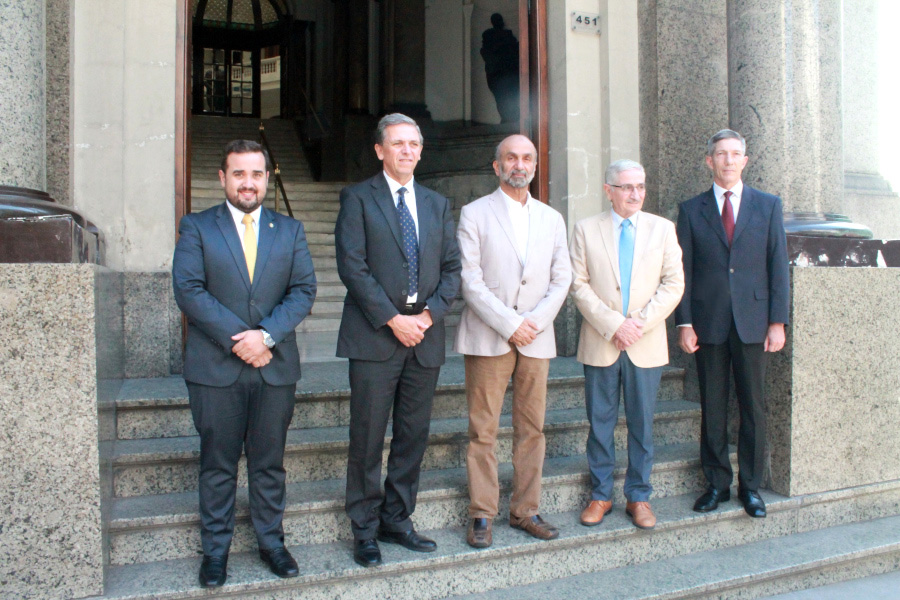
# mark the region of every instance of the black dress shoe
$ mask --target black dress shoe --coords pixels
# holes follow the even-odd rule
[[[765,504],[758,492],[749,490],[744,490],[739,488],[738,496],[747,514],[752,517],[757,518],[766,518],[766,509]]]
[[[375,539],[367,539],[365,540],[356,540],[354,544],[354,561],[358,564],[364,567],[374,567],[382,564],[382,560],[380,550]]]
[[[284,578],[290,578],[298,576],[299,572],[298,564],[289,552],[285,547],[278,548],[269,550],[265,549],[259,549],[260,558],[267,564],[272,572],[279,577]]]
[[[418,552],[431,552],[435,551],[437,546],[434,541],[418,534],[413,528],[405,532],[378,531],[378,540],[383,542],[399,544],[410,550]]]
[[[714,488],[709,488],[702,496],[698,498],[694,505],[693,510],[697,512],[709,512],[717,509],[720,502],[726,502],[730,500],[730,490],[720,491]]]
[[[202,561],[199,572],[199,579],[201,587],[220,587],[225,583],[227,576],[227,568],[228,554],[221,556],[212,556],[204,555]]]

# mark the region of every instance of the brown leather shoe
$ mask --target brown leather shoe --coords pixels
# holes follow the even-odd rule
[[[492,519],[486,518],[470,518],[467,531],[467,542],[471,547],[478,548],[486,548],[492,546]]]
[[[639,528],[646,529],[651,529],[655,527],[656,522],[656,518],[648,502],[628,502],[626,505],[626,514],[631,518],[634,525]]]
[[[592,500],[581,514],[580,519],[581,524],[585,526],[595,526],[600,524],[606,515],[610,513],[612,509],[612,502],[608,501]]]
[[[536,538],[544,540],[551,540],[559,537],[559,532],[557,528],[546,522],[538,515],[522,518],[510,515],[510,526],[522,530]]]

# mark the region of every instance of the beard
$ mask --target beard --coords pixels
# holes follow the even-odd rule
[[[528,187],[534,178],[534,172],[529,173],[525,170],[510,169],[508,172],[501,165],[501,180],[516,189],[522,189]]]
[[[254,187],[243,186],[230,194],[226,194],[226,197],[233,206],[244,213],[251,213],[262,204],[264,194],[260,195],[259,191]],[[256,194],[250,199],[241,198],[241,192],[251,191]]]

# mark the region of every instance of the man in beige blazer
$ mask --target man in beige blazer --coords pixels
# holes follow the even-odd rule
[[[613,209],[582,220],[576,224],[570,248],[574,275],[572,292],[576,305],[584,317],[581,328],[577,359],[584,364],[586,405],[590,428],[587,444],[587,454],[592,484],[591,499],[580,518],[585,526],[598,525],[612,509],[613,473],[615,465],[614,431],[618,418],[619,390],[623,391],[627,428],[628,467],[625,480],[626,512],[638,528],[652,528],[657,521],[648,502],[652,489],[649,479],[653,460],[653,415],[663,367],[668,361],[668,353],[665,318],[675,310],[684,290],[682,255],[673,223],[663,218],[641,211],[646,191],[644,169],[638,162],[622,160],[611,163],[606,172],[604,189]]]
[[[571,267],[566,245],[566,225],[558,212],[530,196],[528,190],[536,165],[536,148],[526,136],[514,135],[503,140],[497,148],[493,165],[501,185],[495,192],[463,207],[457,234],[462,262],[462,294],[465,301],[454,349],[465,355],[465,377],[469,414],[469,439],[467,469],[470,498],[467,543],[479,549],[492,544],[492,520],[498,514],[499,490],[495,444],[502,404],[509,379],[513,377],[513,445],[514,487],[510,503],[510,525],[541,539],[554,539],[559,531],[538,515],[545,442],[543,433],[549,360],[557,355],[553,322],[566,297],[571,280]]]

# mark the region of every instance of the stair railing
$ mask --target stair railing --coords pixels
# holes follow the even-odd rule
[[[294,217],[292,209],[284,187],[283,181],[281,177],[279,165],[273,154],[265,133],[265,126],[261,120],[259,127],[259,132],[260,142],[266,150],[274,168],[275,182],[275,188],[274,209],[277,214],[279,207],[279,189],[284,199],[285,207],[289,216]]]

